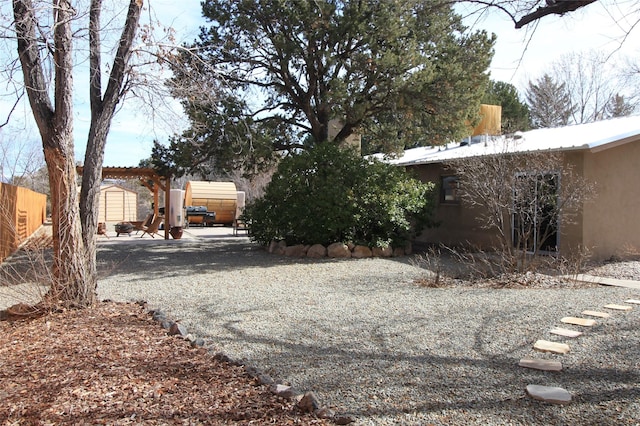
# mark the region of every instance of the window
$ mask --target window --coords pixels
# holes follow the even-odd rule
[[[551,252],[557,251],[558,239],[558,223],[559,209],[558,205],[559,175],[551,173],[546,174],[523,174],[517,175],[513,195],[514,199],[512,224],[513,240],[514,247],[527,252],[536,252],[540,251]]]
[[[441,181],[441,202],[446,203],[460,203],[460,198],[459,181],[457,176],[442,176]]]

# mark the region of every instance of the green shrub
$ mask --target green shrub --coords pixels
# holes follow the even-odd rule
[[[350,242],[372,246],[383,246],[389,244],[403,244],[426,225],[431,224],[431,210],[433,206],[433,185],[423,183],[409,176],[402,168],[363,158],[352,150],[341,149],[330,143],[326,143],[284,159],[266,189],[265,195],[249,204],[245,210],[244,219],[251,222],[251,236],[254,241],[267,245],[272,240],[284,239],[289,244],[329,244],[335,242]]]

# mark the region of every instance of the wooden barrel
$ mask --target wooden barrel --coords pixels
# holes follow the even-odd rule
[[[235,219],[238,198],[236,185],[232,182],[187,181],[185,189],[185,207],[192,206],[205,206],[208,212],[216,212],[215,223],[232,225]]]

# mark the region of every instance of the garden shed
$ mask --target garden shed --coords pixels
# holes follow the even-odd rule
[[[98,221],[103,223],[112,222],[133,221],[137,221],[137,193],[116,184],[101,185],[99,207],[99,216]]]
[[[185,206],[205,206],[208,212],[215,212],[215,223],[219,223],[232,225],[235,219],[238,199],[238,195],[235,183],[231,182],[190,181],[187,181],[185,189]]]

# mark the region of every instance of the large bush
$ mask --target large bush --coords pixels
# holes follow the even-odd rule
[[[267,188],[264,196],[248,205],[245,211],[245,219],[251,222],[251,236],[254,241],[265,244],[275,239],[284,239],[289,244],[329,244],[335,242],[350,242],[372,246],[383,246],[389,244],[403,244],[424,226],[430,224],[433,201],[433,184],[425,184],[409,176],[402,168],[377,161],[362,158],[352,150],[341,149],[332,144],[326,143],[296,155],[284,159]]]

